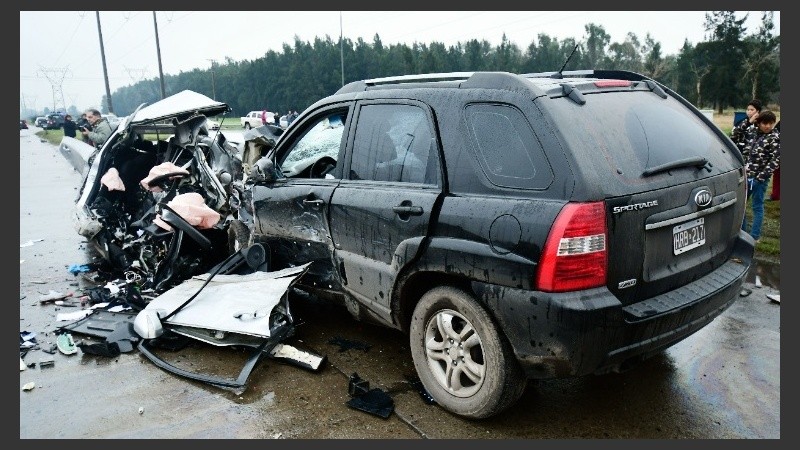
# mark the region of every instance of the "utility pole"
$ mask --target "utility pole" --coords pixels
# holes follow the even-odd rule
[[[211,62],[211,67],[212,87],[212,99],[216,99],[215,85],[215,81],[214,66],[216,62],[216,60],[212,59],[206,59]]]
[[[162,64],[160,50],[160,45],[158,31],[156,15],[156,11],[153,11],[153,15],[155,34],[158,62],[160,82],[161,96],[162,100],[166,97],[165,92]]]
[[[340,52],[341,70],[341,74],[342,86],[344,86],[344,76],[343,55],[343,36],[342,17],[342,13],[340,10]]]
[[[102,64],[104,75],[107,104],[109,113],[114,113],[107,70],[106,61],[104,50],[104,46],[100,20],[99,11],[96,11],[96,16],[100,45]]]
[[[20,111],[20,115],[21,119],[26,113],[27,115],[27,107],[26,105],[24,93],[22,93],[20,94],[21,98],[21,103],[22,105]]]

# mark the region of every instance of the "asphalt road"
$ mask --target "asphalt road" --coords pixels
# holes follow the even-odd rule
[[[427,404],[413,383],[413,367],[406,337],[398,332],[354,321],[343,308],[313,298],[293,300],[292,308],[299,325],[290,343],[326,356],[326,362],[317,373],[273,360],[262,360],[253,371],[243,392],[234,392],[170,374],[154,365],[136,350],[111,358],[83,354],[67,355],[30,350],[23,359],[32,366],[20,372],[20,439],[79,438],[322,439],[326,438],[381,439],[633,439],[780,439],[780,304],[771,302],[765,294],[778,293],[774,267],[761,267],[763,287],[747,284],[751,292],[708,326],[654,358],[624,373],[530,383],[520,402],[506,412],[489,420],[471,421],[450,415],[435,405]],[[69,322],[57,321],[57,314],[77,309],[38,302],[40,296],[52,290],[80,292],[83,284],[67,270],[70,265],[92,262],[81,237],[73,230],[70,214],[81,178],[59,154],[57,147],[37,138],[34,127],[20,132],[20,332],[35,332],[41,349],[55,342],[54,330]],[[247,354],[241,351],[197,342],[171,357],[189,367],[222,375],[237,375]],[[348,407],[348,377],[354,373],[391,396],[395,411],[386,419]],[[347,349],[330,342],[337,338],[366,345],[367,349]],[[40,368],[40,360],[52,358],[54,365]],[[36,384],[31,391],[22,390],[30,381]]]

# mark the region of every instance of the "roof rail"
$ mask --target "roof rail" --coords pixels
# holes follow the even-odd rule
[[[363,82],[368,86],[373,86],[385,84],[393,84],[407,82],[443,81],[464,80],[472,76],[475,72],[452,72],[450,73],[442,73],[420,74],[407,75],[369,79]]]
[[[595,70],[572,70],[574,71],[555,72],[557,71],[535,73],[531,73],[521,74],[520,76],[528,78],[562,78],[562,76],[570,76],[574,77],[583,76],[590,76],[595,74]]]
[[[560,72],[548,72],[523,74],[520,76],[531,78],[551,78],[574,77],[594,77],[602,79],[619,79],[631,81],[642,81],[650,78],[638,73],[624,70],[590,70],[579,70]]]

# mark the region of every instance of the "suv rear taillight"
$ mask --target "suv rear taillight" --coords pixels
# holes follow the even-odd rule
[[[536,283],[538,290],[548,292],[564,292],[599,287],[606,284],[607,264],[607,235],[605,207],[602,201],[592,203],[568,203],[560,212],[547,238],[538,267]]]

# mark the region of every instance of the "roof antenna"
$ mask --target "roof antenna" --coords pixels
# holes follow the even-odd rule
[[[573,50],[570,54],[561,68],[558,72],[552,75],[552,78],[559,78],[559,79],[563,78],[563,77],[562,73],[567,64],[577,49],[579,44],[576,44]]]

